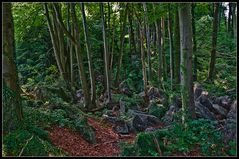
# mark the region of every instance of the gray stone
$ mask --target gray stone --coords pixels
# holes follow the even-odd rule
[[[198,118],[203,118],[207,119],[214,120],[216,119],[213,113],[209,111],[209,109],[205,106],[200,103],[201,102],[196,101],[195,103],[195,107],[196,115]]]
[[[200,102],[200,104],[201,104],[210,110],[211,112],[216,113],[217,113],[217,111],[213,106],[213,105],[206,95],[202,94],[201,93],[200,98],[199,96],[195,102]]]
[[[195,84],[194,87],[194,100],[198,100],[196,99],[202,94],[203,90],[202,86],[199,84]]]
[[[232,119],[236,120],[237,110],[237,100],[235,100],[231,106],[229,113],[228,111],[227,117],[228,119]]]
[[[213,104],[213,108],[217,110],[217,113],[223,116],[224,119],[227,115],[227,110],[221,106],[220,106],[217,104]]]
[[[127,102],[123,101],[122,97],[119,102],[120,108],[119,110],[121,114],[122,112],[122,114],[125,113],[126,107],[125,109],[126,105],[126,103]]]

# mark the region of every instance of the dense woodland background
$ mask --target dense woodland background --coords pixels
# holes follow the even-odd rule
[[[3,49],[2,56],[3,74],[3,129],[2,133],[3,139],[2,156],[236,156],[236,111],[237,107],[236,92],[236,81],[237,3],[231,2],[209,3],[136,3],[113,2],[103,3],[25,3],[2,3]]]

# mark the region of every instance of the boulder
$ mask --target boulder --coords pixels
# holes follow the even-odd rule
[[[75,123],[76,132],[77,130],[82,136],[85,140],[92,144],[96,143],[96,137],[95,130],[92,126],[88,125],[88,124],[85,118],[83,119],[77,120]]]
[[[173,115],[180,110],[178,106],[174,104],[175,105],[171,105],[169,108],[169,109],[165,114],[163,118],[163,120],[165,124],[166,125],[170,125],[173,121]]]
[[[214,102],[212,103],[217,104],[223,107],[228,110],[229,110],[232,102],[229,96],[219,96],[221,97],[217,97],[214,101]]]
[[[214,114],[211,112],[210,112],[208,108],[200,103],[201,102],[195,101],[195,106],[196,116],[199,118],[203,118],[207,119],[214,120],[216,119]]]
[[[227,110],[221,106],[220,106],[217,104],[213,104],[213,108],[216,109],[217,113],[218,114],[222,116],[222,118],[225,118],[227,115]]]
[[[132,127],[133,126],[135,130],[140,131],[144,131],[146,128],[158,125],[160,122],[160,120],[155,116],[146,114],[146,113],[139,111],[129,109],[128,114],[133,117],[132,123]]]
[[[198,97],[200,97],[201,93],[202,95],[203,89],[201,85],[197,83],[197,84],[194,85],[194,100],[197,100]]]
[[[156,100],[163,104],[164,104],[168,101],[167,100],[165,93],[157,88],[153,87],[150,87],[147,92],[147,96],[149,97],[149,100]]]
[[[227,119],[225,122],[222,132],[223,132],[223,136],[224,140],[223,142],[226,144],[227,144],[231,141],[236,141],[237,136],[236,129],[237,131],[236,126],[236,120]]]
[[[129,134],[130,131],[128,126],[126,122],[122,121],[120,122],[118,122],[116,126],[113,127],[113,128],[117,133],[122,134]]]
[[[231,104],[230,110],[227,115],[228,120],[229,119],[233,119],[236,120],[237,110],[237,100],[235,100],[232,105]]]
[[[77,90],[76,93],[76,99],[78,103],[84,103],[84,97],[83,90],[81,89],[79,90]]]
[[[212,112],[215,113],[217,113],[217,111],[213,106],[213,105],[209,99],[208,99],[207,95],[201,94],[200,97],[197,98],[196,102],[198,102],[202,105],[204,106]]]
[[[126,103],[127,102],[123,101],[122,97],[119,102],[120,108],[119,110],[121,114],[125,113],[126,109]]]

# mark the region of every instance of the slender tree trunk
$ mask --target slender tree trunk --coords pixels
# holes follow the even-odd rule
[[[169,39],[170,55],[170,76],[171,86],[171,90],[175,89],[174,88],[174,81],[173,83],[174,75],[174,58],[173,49],[173,45],[172,30],[172,17],[170,9],[171,10],[170,4],[168,4],[168,31]]]
[[[161,39],[162,34],[161,31],[161,19],[157,20],[155,20],[155,21],[154,25],[155,23],[156,35],[156,45],[158,49],[158,76],[159,88],[161,88],[162,84],[161,85],[162,69],[162,63],[161,54],[162,56]],[[155,6],[153,3],[154,14],[155,16]]]
[[[196,6],[196,2],[195,5],[193,2],[192,4],[192,12],[191,10],[192,14],[192,23],[193,39],[193,54],[194,60],[193,65],[194,63],[193,72],[194,72],[193,76],[193,80],[196,81],[197,81],[197,55],[196,50],[197,52],[196,47],[196,34],[195,19],[195,15],[194,11]]]
[[[58,41],[56,35],[55,31],[54,30],[54,21],[53,19],[51,23],[51,21],[47,5],[48,4],[44,3],[45,14],[47,19],[47,22],[51,38],[51,39],[53,46],[54,53],[56,60],[58,68],[58,69],[60,72],[61,76],[63,76],[63,71],[59,55],[59,50],[57,42]]]
[[[4,83],[5,81],[7,85],[15,94],[15,100],[13,106],[16,107],[12,109],[16,110],[17,117],[17,119],[21,121],[23,118],[22,105],[20,95],[20,87],[18,81],[18,77],[16,63],[15,64],[16,58],[15,42],[14,37],[14,27],[12,11],[12,7],[11,3],[3,3],[2,6],[3,8],[2,13],[3,17],[2,26],[2,34],[3,45],[2,43],[3,48],[2,52],[3,58],[3,62],[7,64],[8,65],[3,65],[3,77]]]
[[[210,64],[209,68],[208,77],[209,80],[213,80],[214,76],[215,69],[216,53],[217,37],[217,30],[218,26],[217,28],[218,22],[218,6],[219,6],[217,2],[215,5],[214,19],[213,24],[212,44],[211,57]]]
[[[90,97],[88,84],[84,70],[85,70],[84,67],[83,63],[82,56],[80,53],[80,46],[79,39],[80,41],[80,36],[78,28],[76,16],[75,9],[75,4],[73,3],[71,3],[71,14],[74,28],[74,32],[75,34],[70,38],[75,47],[75,51],[77,62],[78,65],[80,78],[84,96],[85,106],[88,110],[91,110],[92,108],[91,100]],[[70,37],[69,35],[68,37]],[[79,42],[76,42],[77,41]]]
[[[125,28],[127,16],[127,3],[126,6],[123,20],[122,27],[121,32],[122,30],[121,34],[120,43],[120,57],[118,59],[118,65],[116,74],[115,85],[118,85],[119,84],[120,72],[122,62],[124,47],[124,43],[125,37],[124,39],[125,33],[126,28]]]
[[[151,65],[151,59],[150,44],[150,35],[148,22],[147,7],[145,2],[143,3],[144,13],[144,18],[146,29],[146,37],[147,49],[148,65],[148,80],[150,83],[151,79],[152,70]]]
[[[113,66],[114,52],[115,38],[115,29],[116,31],[115,26],[115,18],[114,16],[113,22],[113,26],[112,27],[113,31],[112,40],[112,49],[111,54],[110,58],[111,56],[110,61],[110,68],[109,68],[111,73],[110,74],[114,73],[113,72]]]
[[[178,84],[176,85],[180,84],[180,39],[179,24],[178,6],[177,6],[175,14],[175,18],[174,33],[174,38],[175,58],[175,84]]]
[[[232,38],[233,36],[236,40],[236,29],[237,31],[236,23],[236,19],[237,21],[236,16],[236,3],[232,3]]]
[[[161,44],[162,58],[161,57],[162,61],[162,65],[163,77],[163,81],[166,81],[167,77],[167,72],[166,59],[164,47],[165,32],[165,26],[164,19],[165,18],[161,17],[161,34],[162,32],[161,40]]]
[[[181,85],[182,105],[182,109],[183,113],[182,120],[184,124],[187,117],[188,116],[192,116],[190,117],[195,118],[195,110],[193,90],[192,69],[192,56],[193,52],[192,43],[192,23],[191,8],[191,4],[189,3],[181,3],[179,9],[179,17],[180,31],[181,51]],[[189,114],[188,115],[185,113],[189,112]]]
[[[229,2],[229,6],[228,19],[228,28],[227,26],[228,30],[228,34],[231,35],[232,33],[231,34],[232,30],[232,4],[233,3]]]
[[[130,37],[133,50],[133,53],[135,56],[136,52],[136,45],[135,40],[134,31],[132,23],[133,19],[132,21],[132,13],[129,13],[129,17],[128,17],[130,28]]]
[[[106,76],[107,90],[106,88],[107,92],[107,102],[110,102],[111,100],[110,84],[109,81],[110,81],[109,76],[109,69],[108,60],[109,62],[108,57],[108,55],[106,41],[105,31],[104,18],[104,12],[103,3],[100,3],[100,7],[102,22],[102,30],[103,34],[104,48],[104,52],[105,56],[104,54],[105,68]]]
[[[89,72],[90,76],[91,90],[91,100],[92,108],[96,106],[95,104],[96,98],[96,90],[95,79],[95,75],[93,67],[92,57],[91,52],[91,48],[90,43],[88,37],[89,39],[88,26],[87,28],[86,18],[85,14],[84,3],[80,3],[81,5],[82,17],[84,32],[85,41],[87,54],[88,62]]]

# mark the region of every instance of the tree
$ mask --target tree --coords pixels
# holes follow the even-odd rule
[[[156,20],[158,19],[155,20],[156,36],[156,42],[158,50],[158,75],[159,87],[161,87],[162,69],[162,54],[161,39],[162,34],[161,29],[161,19]],[[155,16],[155,6],[153,3],[154,14]]]
[[[12,4],[10,3],[3,3],[2,8],[3,6],[2,14],[3,12],[3,18],[2,23],[3,29],[2,27],[3,47],[3,74],[3,80],[15,95],[15,99],[12,106],[15,107],[13,110],[16,110],[17,118],[20,122],[23,118],[22,106],[20,96],[20,87],[18,81],[18,76],[16,64],[16,52],[15,48],[14,31],[14,26],[12,12]]]
[[[193,72],[193,80],[196,81],[197,79],[197,56],[196,51],[197,51],[196,47],[197,49],[196,44],[197,46],[196,39],[196,34],[195,19],[195,10],[196,4],[193,4],[192,2],[192,12],[191,10],[192,14],[192,23],[193,39],[193,54],[194,60],[193,65],[194,63]]]
[[[212,41],[211,59],[210,62],[208,76],[208,80],[212,80],[214,75],[215,68],[216,54],[217,39],[218,19],[218,10],[219,4],[217,3],[215,3],[215,10],[214,15],[213,26]]]
[[[175,17],[173,18],[175,18],[174,22],[175,20],[174,29],[174,44],[175,54],[175,58],[174,62],[175,62],[174,66],[175,72],[174,70],[175,74],[175,84],[180,84],[180,39],[179,24],[178,6],[176,6],[175,13]]]
[[[104,49],[104,57],[105,67],[106,77],[107,95],[107,99],[108,101],[106,102],[110,102],[111,100],[110,84],[109,81],[110,81],[109,74],[109,58],[107,50],[106,39],[105,31],[104,18],[104,12],[103,3],[100,3],[100,8],[102,23],[102,31],[103,35]]]
[[[149,24],[148,17],[147,13],[148,15],[147,8],[145,1],[143,4],[144,12],[144,18],[146,30],[146,37],[147,49],[148,65],[148,81],[151,81],[152,70],[151,63],[151,59],[150,44],[150,37],[149,26],[148,22]]]
[[[92,56],[90,50],[91,52],[90,47],[90,45],[88,37],[89,37],[88,33],[88,29],[86,21],[85,11],[84,7],[84,3],[80,3],[81,7],[82,15],[82,22],[84,30],[84,34],[86,47],[88,62],[89,72],[90,76],[91,92],[91,101],[92,107],[95,107],[96,93],[95,78],[95,74],[93,69]]]
[[[122,62],[124,47],[125,34],[126,26],[125,28],[126,23],[128,8],[128,4],[126,4],[125,9],[125,11],[123,17],[123,21],[121,26],[121,30],[120,43],[120,55],[118,59],[118,65],[116,75],[115,83],[117,86],[119,82],[120,72]]]
[[[162,16],[161,18],[161,34],[162,32],[161,37],[161,43],[162,59],[162,65],[163,77],[163,81],[166,81],[167,77],[167,68],[166,61],[165,50],[164,46],[165,36],[165,20]]]
[[[192,72],[192,56],[193,52],[192,47],[192,21],[191,8],[191,4],[189,3],[181,3],[179,6],[179,15],[180,35],[180,42],[181,70],[181,88],[182,104],[182,108],[183,114],[182,119],[183,123],[184,123],[188,116],[192,118],[195,118],[195,111],[193,87]],[[185,113],[190,113],[188,114]]]
[[[172,30],[172,21],[171,8],[169,3],[168,6],[168,33],[169,39],[170,55],[170,76],[171,86],[171,90],[173,90],[173,85],[174,81],[173,83],[174,75],[174,60],[173,49],[173,45]]]

